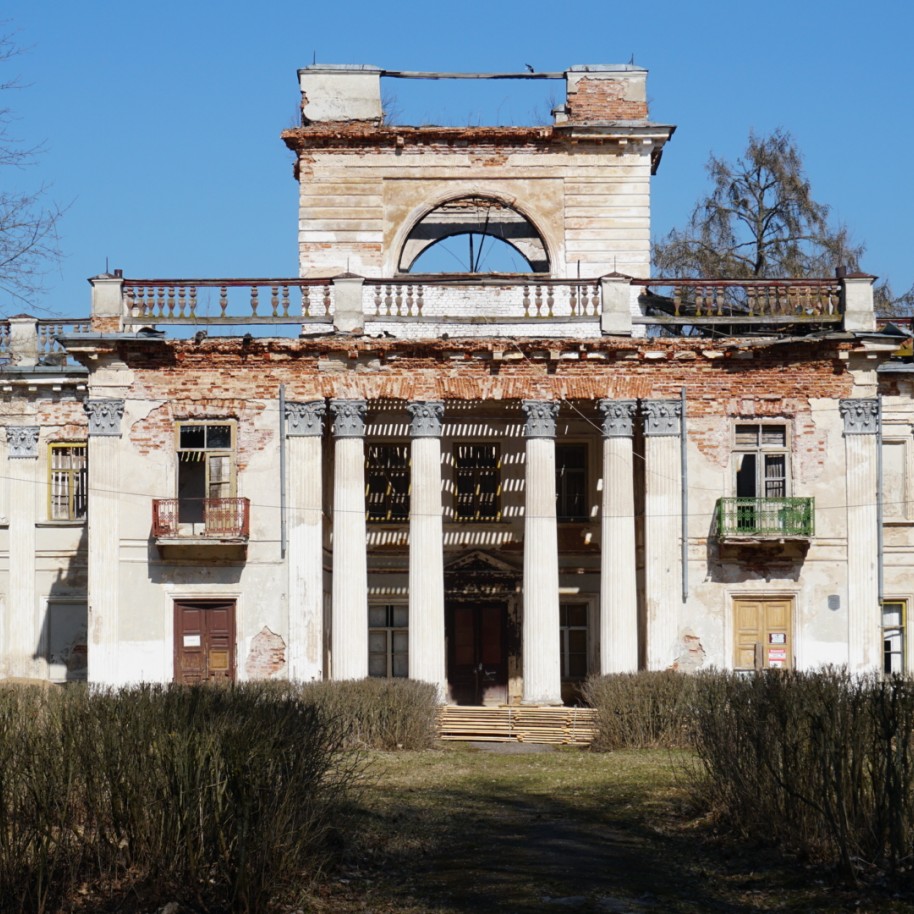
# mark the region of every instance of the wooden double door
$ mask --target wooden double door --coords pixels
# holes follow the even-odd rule
[[[734,600],[734,669],[741,670],[788,669],[793,668],[792,616],[793,600],[780,598],[739,598]]]
[[[448,605],[446,616],[447,621],[448,665],[447,675],[451,702],[460,705],[499,705],[507,702],[508,669],[506,636],[507,622],[507,604],[503,602],[456,602]]]
[[[235,677],[235,601],[217,600],[199,601],[176,601],[174,605],[175,617],[175,637],[174,676],[175,682],[187,684],[215,681],[232,681]]]

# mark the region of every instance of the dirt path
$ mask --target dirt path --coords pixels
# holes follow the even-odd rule
[[[374,777],[366,788],[357,818],[360,838],[314,908],[321,911],[456,914],[467,912],[632,912],[739,912],[794,911],[914,912],[913,906],[893,897],[872,898],[836,890],[798,866],[789,866],[769,852],[732,851],[691,827],[677,810],[683,797],[681,764],[665,753],[620,753],[608,755],[577,751],[534,753],[490,752],[452,746],[437,752],[372,755],[369,766]]]

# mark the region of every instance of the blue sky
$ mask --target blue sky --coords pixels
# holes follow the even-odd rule
[[[64,260],[48,277],[48,290],[27,308],[0,292],[0,313],[79,315],[89,312],[89,276],[117,266],[133,277],[284,276],[296,275],[296,192],[290,154],[279,139],[280,131],[296,123],[299,99],[296,70],[312,62],[369,63],[389,69],[465,71],[562,70],[574,64],[634,62],[648,69],[652,120],[679,125],[653,184],[653,235],[684,222],[696,197],[706,188],[704,165],[710,152],[732,158],[744,149],[749,130],[764,133],[781,126],[793,133],[804,155],[814,192],[868,249],[862,265],[902,291],[914,285],[914,116],[914,68],[910,60],[914,7],[904,1],[872,0],[868,3],[740,2],[514,2],[296,2],[265,0],[259,4],[174,2],[136,3],[6,0],[2,15],[25,53],[6,68],[6,76],[18,74],[27,87],[0,100],[18,115],[13,131],[26,142],[46,144],[42,160],[28,172],[0,172],[6,186],[51,182],[53,197],[68,208],[60,229]],[[546,112],[549,92],[563,93],[562,83],[495,83],[470,98],[465,83],[430,83],[426,89],[400,80],[393,85],[403,122],[449,119],[458,123],[525,122]]]

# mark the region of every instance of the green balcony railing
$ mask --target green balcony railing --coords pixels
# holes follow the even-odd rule
[[[718,500],[717,519],[717,532],[719,537],[753,536],[758,537],[813,537],[815,530],[814,498],[722,498]]]

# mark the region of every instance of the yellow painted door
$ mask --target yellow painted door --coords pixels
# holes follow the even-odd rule
[[[741,598],[734,601],[734,668],[743,670],[762,669],[792,669],[793,659],[792,632],[792,601],[781,599],[749,599]]]

